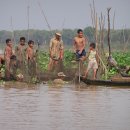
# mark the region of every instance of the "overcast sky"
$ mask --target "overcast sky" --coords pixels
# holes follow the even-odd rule
[[[89,4],[92,3],[92,0],[39,0],[44,11],[46,15],[50,25],[52,29],[62,29],[63,27],[63,22],[64,24],[64,28],[83,28],[87,26],[91,26],[90,8]],[[11,30],[11,17],[12,15],[13,22],[13,26],[14,30],[20,30],[27,29],[27,7],[29,2],[30,4],[30,28],[37,29],[48,29],[45,21],[41,13],[37,0],[0,0],[0,30]],[[112,7],[111,16],[113,16],[115,10],[116,13],[115,28],[121,28],[125,26],[130,29],[130,0],[95,0],[96,9],[98,13],[102,12],[106,15],[107,13],[106,8],[108,7]]]

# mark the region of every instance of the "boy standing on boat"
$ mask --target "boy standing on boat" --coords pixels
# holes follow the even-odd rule
[[[4,53],[5,63],[5,76],[7,80],[10,80],[11,76],[10,78],[11,74],[10,76],[11,72],[10,67],[11,69],[10,64],[10,59],[13,54],[12,46],[12,42],[11,39],[7,39],[6,41],[6,45]]]
[[[98,54],[95,48],[96,48],[96,44],[95,43],[91,43],[90,46],[88,54],[89,55],[85,58],[88,58],[89,62],[88,60],[88,66],[84,76],[82,77],[87,78],[88,73],[90,69],[93,69],[93,78],[95,81],[98,67]]]
[[[74,44],[73,45],[74,51],[76,54],[76,56],[77,60],[81,59],[79,60],[84,60],[84,59],[86,55],[85,46],[86,48],[86,39],[83,34],[83,30],[82,29],[78,29],[77,34],[77,35],[74,39]]]
[[[48,70],[53,70],[53,67],[58,64],[59,61],[63,59],[63,51],[64,47],[63,46],[63,42],[61,38],[61,34],[59,33],[55,33],[55,37],[51,39],[49,49],[50,59],[48,67]]]

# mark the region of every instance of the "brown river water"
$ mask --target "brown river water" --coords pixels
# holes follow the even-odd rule
[[[126,88],[102,87],[98,86],[98,87],[91,86],[82,88],[83,87],[76,87],[73,85],[67,84],[61,87],[54,87],[42,84],[37,86],[21,87],[12,87],[14,88],[6,87],[0,87],[0,130],[130,130],[130,88]]]

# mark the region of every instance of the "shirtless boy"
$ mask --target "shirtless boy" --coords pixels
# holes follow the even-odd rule
[[[80,58],[80,60],[84,60],[84,59],[86,55],[85,47],[86,45],[86,39],[83,35],[83,30],[79,29],[78,28],[77,35],[74,39],[74,43],[73,45],[74,49],[75,54],[76,52],[76,57],[78,61]]]
[[[6,45],[4,53],[5,63],[5,76],[7,80],[10,80],[10,72],[11,74],[10,69],[10,59],[13,54],[12,47],[12,43],[11,39],[6,39]]]
[[[22,72],[23,74],[23,71],[25,67],[24,68],[25,55],[25,51],[26,47],[25,42],[25,37],[21,37],[19,43],[20,44],[16,47],[15,52],[15,53],[17,57],[18,65],[18,70],[19,68]]]
[[[52,70],[55,64],[56,65],[57,65],[59,60],[62,60],[63,58],[63,49],[64,49],[63,45],[63,41],[61,39],[61,34],[60,33],[56,33],[54,38],[51,39],[50,44],[49,50],[50,56],[50,61],[48,66],[48,70]]]
[[[34,41],[30,40],[29,40],[27,49],[26,50],[26,59],[28,63],[28,71],[30,76],[32,77],[36,76],[36,60],[35,62],[36,52],[34,50]]]

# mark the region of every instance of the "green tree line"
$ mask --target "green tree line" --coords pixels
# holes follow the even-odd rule
[[[57,31],[59,30],[53,30],[52,32],[45,30],[38,30],[30,29],[29,32],[29,39],[36,41],[40,41],[38,42],[42,44],[44,43],[48,43],[50,40],[51,37],[52,39],[52,34],[53,34]],[[121,29],[119,30],[111,30],[111,40],[112,44],[119,45],[121,45],[125,43],[126,42],[130,42],[130,29],[121,30]],[[28,31],[26,30],[15,30],[14,32],[2,30],[1,32],[0,30],[0,43],[2,44],[6,42],[4,41],[8,38],[12,38],[13,36],[13,34],[16,42],[17,43],[19,42],[19,38],[22,37],[26,37],[27,40],[28,35]],[[65,45],[72,45],[73,38],[76,34],[77,29],[63,29],[61,33],[63,34],[62,37],[63,40]],[[91,27],[86,27],[84,30],[85,37],[86,35],[87,37],[91,43],[92,42],[94,41],[94,29]],[[104,33],[104,42],[106,45],[107,41],[107,31],[105,28]],[[98,33],[100,34],[100,30]]]

